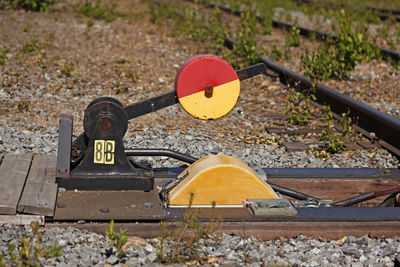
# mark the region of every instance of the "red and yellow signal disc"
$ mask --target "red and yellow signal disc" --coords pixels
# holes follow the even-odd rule
[[[218,57],[213,55],[199,55],[189,59],[180,69],[175,80],[175,88],[178,99],[184,110],[194,117],[205,120],[220,118],[230,112],[237,102],[240,92],[240,82],[235,70],[225,61]]]

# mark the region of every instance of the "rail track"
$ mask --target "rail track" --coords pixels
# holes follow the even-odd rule
[[[384,21],[389,19],[393,17],[395,21],[399,22],[400,20],[400,10],[390,9],[386,8],[382,8],[370,6],[360,6],[361,9],[365,9],[366,10],[371,11],[380,19]],[[331,4],[324,5],[324,7],[331,9],[346,8],[346,5],[340,4],[335,4],[329,3]],[[304,0],[299,0],[301,1],[297,1],[299,5],[312,5],[314,1]]]
[[[272,26],[276,28],[283,29],[290,31],[295,25],[300,32],[300,34],[308,38],[312,38],[321,41],[325,41],[329,39],[338,40],[340,37],[334,34],[329,33],[311,29],[298,25],[291,23],[280,21],[274,19],[272,22]],[[400,59],[400,52],[381,47],[377,47],[380,51],[385,59],[390,59],[396,62]],[[220,5],[212,3],[208,4],[208,8],[213,8],[217,7],[221,10],[227,13],[232,14],[239,17],[244,12],[241,10],[233,10],[229,7],[224,5]],[[256,18],[261,24],[264,20],[260,15],[256,15]],[[193,2],[192,0],[188,0],[189,2]]]
[[[381,139],[379,143],[399,158],[400,152],[400,141],[397,136],[400,136],[400,121],[363,103],[357,101],[340,93],[329,87],[319,83],[314,86],[311,80],[303,76],[280,65],[259,53],[258,57],[260,62],[264,63],[268,69],[277,74],[282,83],[294,87],[300,91],[314,87],[316,91],[316,102],[322,105],[327,104],[331,106],[332,111],[336,113],[335,118],[340,120],[340,114],[349,112],[349,115],[355,123],[355,129],[366,136],[370,140],[376,136]],[[237,41],[230,37],[225,37],[225,44],[228,48],[232,49],[234,45],[238,45]],[[156,4],[161,5],[161,2],[155,1]],[[236,14],[240,15],[241,11],[237,11]],[[183,14],[179,13],[177,15],[183,17]],[[232,12],[229,8],[224,10]],[[208,30],[212,30],[205,26]],[[214,7],[216,5],[210,4]]]

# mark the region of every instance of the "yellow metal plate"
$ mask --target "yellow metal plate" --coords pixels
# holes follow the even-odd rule
[[[224,155],[212,155],[204,158],[196,162],[179,175],[187,177],[169,192],[168,199],[169,205],[176,206],[188,206],[191,194],[193,193],[194,197],[192,205],[210,205],[214,200],[217,205],[242,205],[244,200],[249,199],[274,199],[279,197],[267,183],[253,170],[243,162],[236,158]]]

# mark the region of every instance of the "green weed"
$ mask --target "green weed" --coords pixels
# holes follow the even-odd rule
[[[234,33],[234,38],[239,44],[234,45],[232,50],[227,54],[230,64],[236,69],[240,69],[256,63],[259,61],[256,49],[256,42],[255,37],[257,33],[257,22],[254,13],[250,11],[246,11],[241,13],[239,29]]]
[[[30,28],[29,25],[25,24],[23,27],[23,32],[28,32]]]
[[[334,133],[333,115],[330,109],[330,105],[326,106],[323,106],[324,115],[323,117],[325,124],[320,140],[328,142],[327,145],[326,151],[331,154],[340,153],[344,152],[344,147],[345,143],[349,142],[348,138],[353,132],[351,125],[352,120],[349,116],[349,113],[342,113],[342,120],[340,121],[341,129],[341,133]]]
[[[78,4],[75,8],[75,10],[77,13],[93,19],[99,20],[103,20],[107,22],[110,22],[114,20],[119,17],[123,17],[127,15],[116,10],[117,5],[114,3],[110,5],[112,6],[107,5],[103,5],[100,0],[92,1],[88,0],[84,0],[86,1],[82,3],[82,2]]]
[[[378,50],[374,48],[372,42],[369,41],[368,28],[365,26],[358,26],[355,30],[353,27],[352,21],[349,16],[348,17],[342,9],[339,24],[339,40],[328,39],[326,43],[320,46],[317,51],[309,55],[308,52],[300,58],[306,75],[313,80],[327,80],[331,78],[339,79],[340,80],[347,79],[349,74],[359,62],[367,62],[375,58],[380,58],[380,54]]]
[[[29,54],[36,51],[40,51],[50,46],[55,37],[53,33],[50,33],[45,39],[44,41],[40,41],[38,37],[36,36],[26,43],[24,45],[20,51],[19,54],[19,56],[21,59],[25,57],[26,54]]]
[[[0,65],[4,65],[6,61],[7,56],[6,58],[6,56],[9,51],[8,48],[5,48],[1,47],[0,50]]]
[[[191,262],[200,265],[207,263],[206,258],[199,245],[200,239],[208,237],[213,234],[221,222],[221,218],[215,218],[214,215],[215,202],[212,203],[212,210],[210,214],[209,222],[207,226],[203,226],[199,220],[199,209],[193,209],[192,206],[194,194],[191,194],[188,207],[185,212],[183,219],[179,224],[179,227],[174,231],[169,231],[163,222],[160,225],[164,234],[160,238],[160,243],[156,253],[158,262],[166,264],[183,263]]]
[[[271,50],[269,54],[270,57],[275,60],[280,60],[282,57],[282,52],[276,45],[272,45]]]
[[[120,81],[116,80],[118,81],[114,82],[114,86],[113,91],[114,89],[115,94],[122,94],[127,93],[129,92],[129,88],[128,87],[123,85]]]
[[[170,5],[168,2],[160,7],[151,1],[149,1],[150,17],[151,22],[155,23],[158,22],[159,22],[164,19],[174,18],[176,15],[174,6]]]
[[[2,0],[4,1],[0,1],[0,9],[23,9],[31,11],[38,11],[43,12],[48,11],[50,5],[54,4],[57,1],[53,0]]]
[[[69,64],[63,63],[60,70],[60,75],[63,77],[71,77],[73,72],[74,72],[76,68],[75,64],[71,63]]]
[[[285,38],[285,43],[286,47],[296,47],[300,46],[300,31],[298,28],[296,22],[290,29],[288,33]]]
[[[30,237],[23,236],[20,240],[18,246],[13,245],[9,245],[7,250],[8,255],[4,253],[0,256],[0,266],[41,266],[41,261],[45,259],[62,256],[62,247],[56,244],[56,243],[52,246],[48,246],[43,243],[43,233],[38,231],[39,227],[38,222],[32,222],[30,225],[32,229],[33,235]]]
[[[284,115],[289,115],[288,120],[290,124],[297,125],[303,125],[307,123],[307,121],[311,116],[312,109],[310,103],[311,100],[316,100],[314,93],[298,92],[294,88],[290,88],[291,93],[289,98],[289,102],[287,107],[284,111]]]
[[[120,228],[120,229],[119,233],[114,231],[114,222],[115,221],[111,220],[109,228],[109,230],[105,232],[106,234],[109,238],[111,243],[109,244],[112,246],[116,247],[117,249],[117,253],[119,258],[122,259],[126,254],[126,250],[125,252],[122,248],[122,246],[127,242],[128,238],[126,235],[127,230],[125,229]]]

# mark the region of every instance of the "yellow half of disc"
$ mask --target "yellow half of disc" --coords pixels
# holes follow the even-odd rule
[[[214,87],[212,96],[208,99],[205,95],[205,91],[203,91],[179,98],[179,101],[183,108],[191,115],[197,118],[205,120],[213,119],[217,119],[225,115],[231,111],[235,105],[239,96],[240,92],[240,83],[239,79]]]

